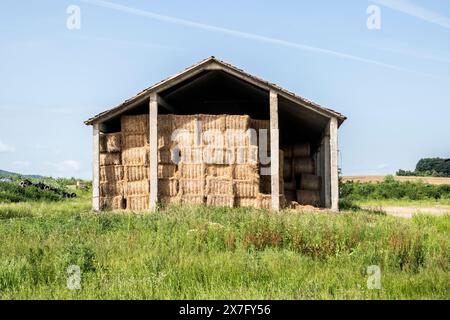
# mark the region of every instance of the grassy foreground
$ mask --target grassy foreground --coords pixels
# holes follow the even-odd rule
[[[89,196],[83,195],[79,199],[59,202],[0,204],[0,299],[7,299],[432,299],[450,299],[450,217],[418,216],[409,220],[358,212],[335,215],[286,212],[278,214],[255,210],[194,207],[174,207],[152,214],[142,215],[118,213],[95,215],[90,212]],[[367,289],[367,268],[370,264],[381,267],[381,290]],[[81,269],[81,290],[73,291],[67,288],[69,265],[78,265]]]

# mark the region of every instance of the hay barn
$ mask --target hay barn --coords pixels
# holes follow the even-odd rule
[[[153,210],[157,205],[178,204],[200,204],[218,206],[248,206],[278,210],[294,201],[302,204],[338,210],[338,128],[346,118],[337,112],[322,107],[275,85],[251,75],[214,57],[210,57],[145,90],[114,108],[89,119],[85,123],[93,126],[93,210]]]

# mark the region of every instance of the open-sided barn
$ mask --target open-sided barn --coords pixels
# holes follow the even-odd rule
[[[278,210],[291,201],[338,211],[338,128],[346,118],[337,112],[322,107],[273,84],[260,79],[214,57],[210,57],[145,90],[114,108],[89,119],[85,123],[93,126],[93,210],[109,209],[150,210],[161,204],[183,203],[225,206],[250,206]]]

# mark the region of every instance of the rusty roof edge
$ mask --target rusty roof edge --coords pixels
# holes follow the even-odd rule
[[[172,76],[160,81],[148,88],[143,90],[136,95],[124,101],[124,102],[113,108],[100,113],[84,122],[87,125],[92,125],[103,120],[107,120],[127,110],[137,103],[148,98],[148,95],[157,90],[160,86],[191,72],[206,65],[214,62],[226,68],[233,70],[250,79],[252,79],[261,85],[265,86],[294,99],[298,104],[305,104],[317,112],[324,112],[331,116],[337,117],[339,120],[339,126],[348,118],[340,113],[331,109],[327,108],[283,88],[275,84],[250,74],[228,63],[211,56],[179,72]]]

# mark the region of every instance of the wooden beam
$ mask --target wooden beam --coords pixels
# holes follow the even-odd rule
[[[338,119],[335,117],[331,118],[329,125],[330,127],[330,175],[331,175],[330,179],[331,191],[330,190],[331,196],[331,211],[339,211],[339,176],[338,165],[339,167],[338,160]]]
[[[270,130],[271,152],[271,186],[272,208],[275,212],[280,210],[280,186],[279,145],[279,134],[278,111],[278,94],[274,91],[270,91]]]
[[[203,81],[213,77],[217,77],[217,74],[212,72],[207,72],[194,79],[182,86],[178,88],[166,95],[166,97],[169,97],[174,95],[181,91],[183,91],[195,86],[199,83]]]
[[[158,102],[157,94],[153,93],[150,97],[149,108],[149,136],[150,150],[149,159],[150,163],[149,168],[150,188],[149,205],[149,209],[153,211],[157,208],[158,194],[158,141],[157,134]]]
[[[100,137],[99,124],[93,124],[93,156],[92,169],[93,175],[92,186],[93,190],[92,199],[92,208],[95,212],[100,210]]]
[[[171,105],[164,100],[163,98],[158,95],[157,94],[157,99],[158,105],[160,105],[172,113],[176,113],[176,109]]]

